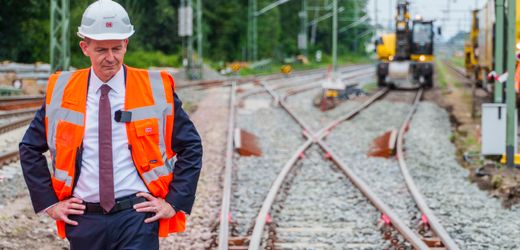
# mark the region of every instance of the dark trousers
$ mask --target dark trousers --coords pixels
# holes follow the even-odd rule
[[[144,249],[159,249],[158,232],[158,221],[151,223],[144,223],[145,219],[154,215],[151,213],[140,213],[131,208],[111,214],[87,213],[83,215],[70,215],[69,218],[78,222],[78,226],[66,225],[66,236],[70,243],[71,250],[79,250],[86,249],[90,250],[99,249],[107,249],[128,250],[133,249],[137,250]]]

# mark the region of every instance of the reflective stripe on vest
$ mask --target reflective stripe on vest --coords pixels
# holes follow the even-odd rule
[[[54,178],[63,182],[65,182],[65,185],[69,187],[72,187],[72,182],[73,180],[71,176],[69,176],[67,171],[58,169],[55,169],[54,174]]]
[[[83,126],[84,120],[84,114],[79,112],[61,107],[65,89],[73,72],[62,72],[59,76],[53,90],[50,103],[46,108],[46,116],[49,117],[48,122],[47,137],[49,149],[51,153],[51,160],[54,171],[54,179],[64,182],[67,187],[72,187],[73,177],[68,175],[67,170],[56,169],[56,136],[57,126],[59,121],[65,121],[79,126]]]
[[[142,176],[147,185],[163,176],[170,174],[173,170],[171,163],[166,154],[166,149],[164,137],[165,131],[165,122],[164,117],[167,115],[172,113],[172,105],[167,103],[162,79],[160,71],[149,71],[149,78],[153,97],[155,105],[126,110],[132,113],[131,122],[142,120],[155,118],[159,120],[159,146],[164,164],[164,166],[157,167],[143,173]]]

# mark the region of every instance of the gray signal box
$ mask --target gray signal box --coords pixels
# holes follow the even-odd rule
[[[507,108],[506,104],[498,103],[482,103],[481,134],[481,155],[502,155],[506,153],[506,122]],[[517,122],[518,118],[515,114],[515,152],[517,152]]]

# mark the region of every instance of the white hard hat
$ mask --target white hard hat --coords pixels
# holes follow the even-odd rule
[[[133,26],[130,22],[130,20],[126,11],[121,5],[111,0],[98,0],[90,5],[83,14],[81,24],[78,28],[77,35],[82,38],[90,38],[96,40],[123,40],[129,38],[134,32]]]

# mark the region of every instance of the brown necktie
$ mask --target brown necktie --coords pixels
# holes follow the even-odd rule
[[[107,213],[112,209],[115,204],[114,184],[113,175],[112,137],[111,110],[108,94],[111,89],[107,84],[104,84],[100,87],[101,93],[99,104],[99,125],[98,129],[99,157],[99,185],[100,205]]]

